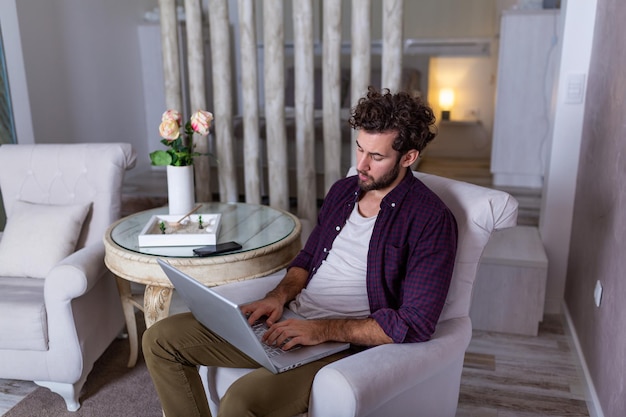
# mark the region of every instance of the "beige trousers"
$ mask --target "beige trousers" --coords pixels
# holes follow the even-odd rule
[[[262,367],[256,362],[202,325],[189,312],[169,317],[154,324],[144,334],[142,344],[145,360],[161,402],[166,417],[206,417],[211,415],[206,396],[197,368],[199,365],[256,369],[238,380],[230,387],[220,402],[218,417],[236,417],[253,416],[290,417],[307,411],[313,378],[319,369],[328,364],[351,354],[348,350],[280,374],[274,374]]]

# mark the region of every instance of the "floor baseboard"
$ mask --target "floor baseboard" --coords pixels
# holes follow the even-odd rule
[[[574,348],[581,378],[585,391],[585,396],[587,399],[587,405],[590,417],[605,417],[590,373],[587,364],[582,348],[579,341],[573,321],[566,304],[563,300],[562,309],[565,320],[565,330]]]

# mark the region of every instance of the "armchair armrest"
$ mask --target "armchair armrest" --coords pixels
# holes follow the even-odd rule
[[[367,415],[396,396],[416,385],[420,385],[419,391],[427,389],[429,379],[435,376],[439,377],[443,369],[450,368],[452,373],[456,372],[454,364],[463,359],[465,351],[471,338],[471,321],[466,317],[447,320],[439,324],[432,340],[426,343],[393,344],[377,346],[330,364],[321,369],[314,379],[310,407],[310,416],[325,416],[330,415],[353,416]],[[438,395],[456,395],[453,393],[434,393]]]
[[[215,291],[236,304],[243,304],[263,298],[267,292],[271,291],[280,281],[284,277],[286,270],[284,269],[276,272],[270,275],[258,278],[230,283],[218,286],[214,288]]]
[[[101,242],[97,242],[81,249],[73,253],[64,259],[51,269],[45,279],[44,292],[46,300],[69,301],[86,293],[94,286],[107,270],[104,264],[104,244]]]
[[[465,316],[441,321],[432,339],[426,343],[392,344],[375,347],[334,362],[321,369],[314,379],[308,416],[313,417],[340,416],[398,415],[392,411],[405,408],[401,403],[410,408],[416,403],[422,404],[425,409],[418,411],[420,416],[453,415],[457,405],[464,354],[472,335],[470,318]],[[222,295],[239,304],[263,297],[284,276],[284,270],[266,277],[223,285],[215,288]],[[216,412],[219,398],[230,384],[247,371],[243,370],[212,368],[201,372],[212,409]],[[436,397],[439,401],[428,401]],[[425,397],[427,401],[419,401]]]

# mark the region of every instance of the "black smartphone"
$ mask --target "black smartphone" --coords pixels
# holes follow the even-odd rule
[[[222,253],[229,252],[241,249],[242,247],[239,243],[232,241],[229,242],[219,243],[215,245],[209,245],[199,248],[193,249],[194,254],[202,257],[209,256]]]

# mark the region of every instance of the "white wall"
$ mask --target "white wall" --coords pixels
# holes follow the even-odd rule
[[[140,2],[93,2],[50,0],[43,2],[36,0],[1,0],[4,4],[13,5],[16,13],[7,19],[11,26],[19,26],[19,35],[5,38],[6,49],[21,47],[27,87],[11,92],[14,105],[26,99],[30,104],[34,141],[38,143],[67,142],[103,142],[126,141],[135,144],[140,159],[143,153],[146,158],[143,95],[136,25],[141,22],[146,7]],[[26,142],[29,138],[18,131],[18,142]],[[17,80],[13,76],[10,80],[12,91]],[[3,29],[5,26],[5,9],[3,4]],[[7,57],[7,62],[10,66],[15,63]]]
[[[540,217],[540,231],[549,260],[548,277],[546,292],[546,314],[560,313],[564,293],[571,233],[576,182],[579,161],[585,105],[584,94],[581,101],[576,103],[568,102],[566,95],[571,75],[585,75],[585,87],[589,68],[595,23],[597,0],[564,0],[562,4],[564,23],[562,34],[563,43],[559,70],[554,99],[551,149],[545,176]]]

